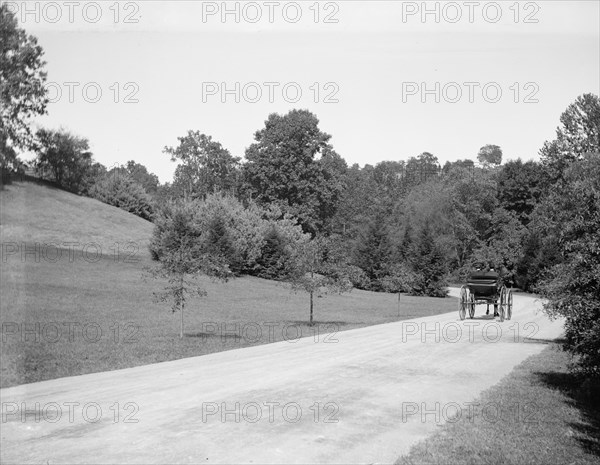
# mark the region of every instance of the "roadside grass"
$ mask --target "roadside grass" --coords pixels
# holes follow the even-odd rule
[[[53,263],[42,259],[35,263],[35,256],[11,256],[1,262],[2,278],[0,288],[2,295],[0,310],[2,328],[1,387],[54,378],[135,366],[267,343],[310,336],[323,343],[324,334],[410,318],[454,311],[457,305],[454,298],[439,299],[402,296],[399,313],[397,295],[376,293],[355,290],[348,294],[327,296],[315,299],[315,325],[311,327],[307,324],[309,313],[308,293],[291,293],[289,285],[251,277],[236,278],[226,283],[199,280],[209,295],[189,301],[184,314],[185,338],[179,339],[180,313],[172,314],[168,303],[156,304],[153,300],[153,292],[161,290],[166,282],[151,279],[143,280],[143,266],[153,265],[149,257],[139,257],[139,262],[129,263],[112,256],[103,256],[95,263],[87,262],[81,254],[72,260],[67,251],[63,251],[61,259]],[[342,338],[341,333],[329,337]]]
[[[469,415],[466,408],[445,424],[433,435],[412,447],[408,454],[399,458],[395,465],[438,464],[596,464],[600,462],[600,383],[585,379],[568,371],[569,357],[557,344],[552,343],[539,354],[531,357],[518,366],[498,384],[486,391],[476,401],[482,408],[473,408],[473,415]]]

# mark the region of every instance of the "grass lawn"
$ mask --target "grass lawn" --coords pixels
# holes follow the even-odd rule
[[[405,319],[454,311],[458,308],[455,299],[418,298],[402,296],[399,308],[396,295],[374,293],[356,290],[351,293],[315,299],[315,327],[308,327],[308,295],[292,293],[287,285],[251,277],[238,278],[223,284],[204,280],[207,297],[191,301],[185,312],[185,338],[179,339],[180,315],[170,313],[169,304],[154,304],[151,293],[162,289],[164,282],[142,279],[144,266],[152,266],[147,247],[152,228],[151,224],[125,212],[93,200],[31,183],[14,183],[1,192],[2,207],[1,232],[3,249],[0,261],[0,321],[2,325],[0,367],[0,388],[54,378],[135,366],[307,336],[323,341],[323,334]],[[43,248],[45,242],[60,245],[70,241],[79,244],[69,249]],[[85,244],[98,244],[84,250]],[[122,244],[118,255],[115,244]],[[21,255],[25,247],[30,253]]]
[[[600,463],[600,383],[591,384],[568,371],[569,356],[555,344],[550,344],[538,355],[531,357],[517,367],[497,385],[484,392],[476,402],[494,407],[487,410],[487,419],[482,415],[483,408],[474,410],[475,414],[470,417],[464,409],[458,421],[445,423],[434,435],[413,447],[408,455],[399,458],[395,465],[430,464],[588,464]]]

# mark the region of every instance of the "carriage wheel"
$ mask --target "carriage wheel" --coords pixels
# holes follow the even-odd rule
[[[467,287],[466,286],[462,286],[460,291],[459,310],[459,316],[461,320],[464,320],[466,316],[466,311],[468,303],[469,296],[469,292]]]
[[[475,310],[475,299],[473,294],[469,292],[469,306],[468,304],[469,310],[469,316],[472,320],[474,318]]]
[[[502,286],[501,291],[500,289],[499,304],[499,317],[501,323],[505,320],[505,313],[507,305],[507,291],[505,286]]]
[[[506,315],[506,320],[511,320],[512,314],[513,301],[513,297],[512,290],[508,290],[507,293]]]

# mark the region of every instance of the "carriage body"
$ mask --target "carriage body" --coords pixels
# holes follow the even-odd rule
[[[475,306],[479,304],[486,304],[488,314],[490,305],[494,305],[494,314],[499,316],[501,321],[512,318],[512,290],[507,289],[498,273],[492,270],[486,271],[479,270],[472,273],[469,277],[466,284],[461,287],[459,307],[459,317],[464,320],[468,312],[470,318],[474,318],[475,310]]]

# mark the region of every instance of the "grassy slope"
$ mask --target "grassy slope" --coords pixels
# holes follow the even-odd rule
[[[147,244],[152,231],[152,223],[119,209],[90,198],[74,195],[59,189],[31,182],[15,183],[6,186],[0,193],[1,210],[0,215],[0,233],[3,243],[10,242],[45,243],[63,244],[67,242],[98,243],[106,253],[110,253],[109,248],[116,243],[134,242],[138,245],[141,254],[148,256]]]
[[[429,464],[516,464],[598,464],[600,454],[600,404],[598,397],[600,384],[581,384],[583,380],[568,371],[569,356],[554,344],[550,344],[543,352],[524,361],[497,385],[484,392],[476,402],[481,406],[489,406],[486,417],[482,416],[483,407],[477,408],[475,415],[468,417],[466,408],[456,423],[446,423],[431,437],[414,446],[408,455],[399,458],[395,465]]]
[[[408,317],[454,311],[456,307],[455,299],[402,298],[399,317],[396,296],[355,290],[350,294],[316,299],[315,316],[318,324],[316,328],[307,327],[308,303],[307,295],[291,293],[286,286],[270,281],[247,277],[232,280],[228,283],[215,283],[205,280],[208,297],[193,301],[185,315],[186,338],[178,339],[179,315],[171,315],[167,304],[153,303],[152,292],[160,289],[164,283],[142,279],[144,266],[152,265],[146,246],[153,227],[150,223],[100,202],[30,183],[14,183],[0,193],[2,203],[1,228],[2,243],[27,241],[30,248],[32,242],[97,242],[106,254],[98,261],[86,261],[79,245],[73,258],[66,250],[55,263],[41,258],[37,263],[34,256],[4,255],[0,263],[2,273],[0,310],[3,332],[1,347],[1,387],[59,377],[121,368],[277,341],[294,337],[297,331],[305,336],[337,330],[343,330],[389,322]],[[114,244],[132,241],[139,247],[134,260],[113,255]],[[221,330],[225,321],[234,334],[206,334],[206,323],[216,322]],[[277,323],[271,335],[266,323]],[[241,325],[254,323],[244,334]],[[283,327],[287,324],[295,325],[284,334]],[[256,333],[257,325],[262,330],[261,336]],[[92,247],[90,259],[95,260]]]

